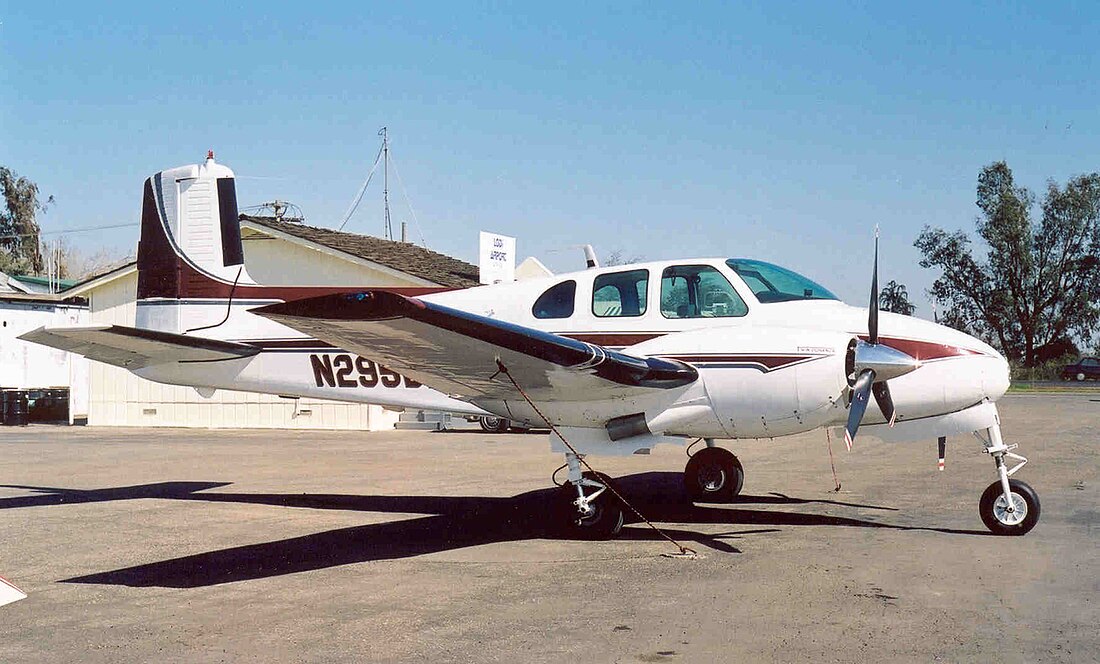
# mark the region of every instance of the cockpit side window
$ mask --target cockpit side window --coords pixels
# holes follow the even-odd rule
[[[593,289],[592,313],[598,317],[630,317],[643,315],[647,307],[648,270],[641,269],[599,275],[594,279]]]
[[[557,319],[568,318],[573,315],[576,290],[576,282],[571,279],[553,286],[540,295],[533,306],[532,311],[535,318],[542,319]]]
[[[678,265],[665,268],[662,274],[661,287],[661,313],[666,318],[672,319],[726,317],[737,317],[747,315],[748,308],[729,282],[716,268],[706,265]]]
[[[815,282],[790,270],[762,261],[746,259],[729,259],[725,263],[741,277],[761,303],[771,303],[804,300],[839,300],[834,294]]]

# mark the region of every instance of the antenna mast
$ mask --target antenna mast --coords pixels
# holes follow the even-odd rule
[[[379,134],[383,140],[382,151],[383,149],[384,171],[384,237],[388,240],[392,240],[392,233],[389,204],[388,199],[388,134],[387,127],[380,128]]]

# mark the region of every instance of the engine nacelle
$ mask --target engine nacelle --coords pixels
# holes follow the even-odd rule
[[[831,423],[836,418],[838,402],[842,405],[846,390],[845,357],[852,336],[845,333],[787,328],[763,328],[754,326],[720,328],[671,334],[632,347],[627,352],[675,359],[690,363],[698,369],[708,400],[724,433],[731,438],[757,438],[782,436],[803,432]],[[693,427],[679,428],[674,425],[662,432],[667,434],[699,435]]]

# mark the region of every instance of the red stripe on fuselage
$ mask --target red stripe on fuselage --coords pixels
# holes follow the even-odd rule
[[[772,355],[750,354],[715,354],[711,355],[680,355],[660,356],[680,361],[693,365],[736,365],[754,368],[768,372],[782,369],[805,362],[826,357],[826,355]]]
[[[608,347],[627,347],[665,335],[665,333],[634,333],[600,332],[573,333],[561,332],[557,335],[580,341]]]
[[[985,355],[982,352],[957,346],[920,340],[895,338],[891,337],[880,337],[878,342],[905,353],[918,360],[931,360],[962,356]],[[868,341],[869,335],[858,335],[861,340]]]

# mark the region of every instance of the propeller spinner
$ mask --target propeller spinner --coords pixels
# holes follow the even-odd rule
[[[868,341],[854,339],[849,346],[846,367],[851,391],[851,401],[845,432],[845,442],[849,450],[864,416],[869,398],[872,394],[881,411],[891,426],[895,423],[896,413],[887,381],[915,370],[919,365],[919,361],[907,354],[894,348],[879,343],[878,329],[879,315],[878,262],[878,233],[876,228],[873,277],[868,312]]]

